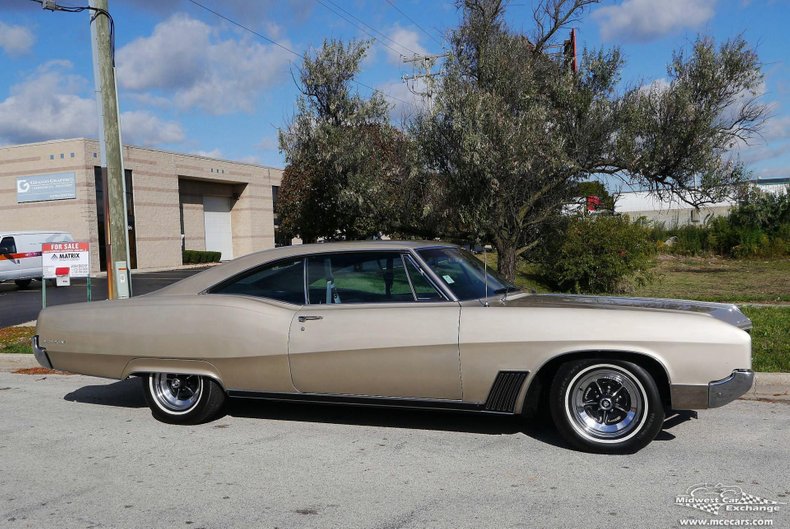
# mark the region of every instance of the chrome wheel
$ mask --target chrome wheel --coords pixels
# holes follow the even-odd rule
[[[571,380],[565,395],[566,411],[572,427],[584,437],[599,442],[621,442],[636,434],[647,417],[647,396],[640,381],[630,373],[615,365],[604,365],[598,364],[581,371]]]
[[[203,389],[203,378],[196,375],[185,375],[156,373],[149,377],[150,392],[156,404],[164,411],[171,414],[185,414],[194,408],[199,402]]]

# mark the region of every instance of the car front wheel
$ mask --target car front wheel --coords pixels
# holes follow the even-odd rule
[[[215,417],[220,411],[225,402],[226,394],[216,381],[206,376],[163,373],[151,373],[141,378],[143,383],[145,397],[154,417],[161,421],[176,424],[197,424],[205,422]]]
[[[567,362],[561,365],[552,384],[550,396],[550,404],[553,420],[560,434],[572,445],[580,450],[603,453],[629,453],[639,450],[653,440],[662,427],[664,416],[664,410],[656,383],[645,369],[635,363],[619,360],[581,360]]]

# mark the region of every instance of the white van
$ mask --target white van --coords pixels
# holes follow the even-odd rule
[[[0,282],[14,280],[18,288],[27,288],[33,279],[41,280],[43,273],[41,252],[43,243],[58,242],[73,242],[72,236],[66,232],[27,231],[23,232],[0,232]]]

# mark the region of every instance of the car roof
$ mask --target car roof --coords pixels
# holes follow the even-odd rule
[[[326,253],[357,251],[380,251],[384,250],[399,251],[435,247],[456,247],[454,244],[438,241],[420,241],[368,240],[366,241],[347,241],[285,246],[252,253],[214,267],[156,291],[150,295],[166,295],[197,294],[227,279],[245,271],[263,264],[287,258]]]

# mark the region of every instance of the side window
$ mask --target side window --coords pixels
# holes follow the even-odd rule
[[[443,301],[444,297],[440,294],[429,280],[414,262],[410,256],[403,256],[406,263],[406,267],[411,284],[418,301]]]
[[[301,305],[305,304],[304,283],[304,267],[302,258],[280,261],[266,265],[234,279],[230,282],[214,288],[209,292],[219,294],[232,294],[253,296],[272,299],[294,304]]]
[[[326,254],[309,257],[307,267],[308,289],[310,304],[367,303],[413,302],[414,298],[400,253],[396,252],[358,252],[354,253]]]
[[[4,237],[0,242],[0,254],[12,254],[16,253],[16,248],[15,241],[13,237]]]

